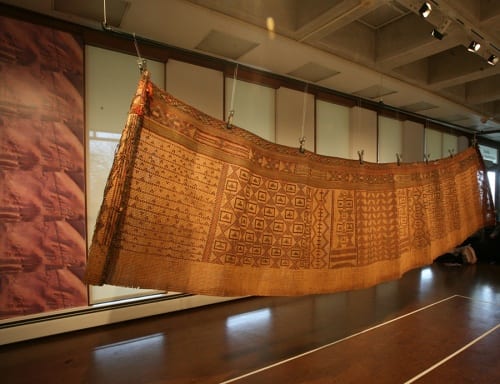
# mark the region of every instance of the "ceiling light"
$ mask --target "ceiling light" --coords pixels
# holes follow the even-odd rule
[[[419,11],[419,13],[422,17],[427,18],[430,14],[432,10],[432,8],[429,2],[424,2],[420,8]]]
[[[480,48],[481,47],[480,43],[479,43],[475,41],[471,41],[471,42],[468,47],[467,50],[471,52],[477,52]]]
[[[439,40],[442,40],[444,36],[444,34],[440,32],[436,29],[433,29],[431,33],[431,35],[435,38]]]
[[[497,64],[499,62],[499,58],[493,54],[488,58],[487,62],[489,62],[487,63],[493,66]]]

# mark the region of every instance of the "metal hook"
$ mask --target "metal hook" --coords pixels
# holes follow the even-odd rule
[[[228,115],[226,126],[229,130],[232,126],[232,122],[234,115],[235,111],[234,110],[234,102],[235,98],[236,84],[239,64],[237,62],[236,65],[234,69],[233,77],[232,92],[231,91],[230,109]]]
[[[471,142],[471,146],[474,147],[476,147],[478,143],[477,136],[475,132],[474,134]]]
[[[448,152],[451,158],[454,157],[455,151],[455,150],[453,147],[452,149],[448,149]]]
[[[232,108],[229,112],[227,120],[226,127],[227,129],[231,129],[232,127],[232,122],[234,115],[234,111]]]
[[[359,159],[359,163],[362,164],[364,163],[363,156],[364,158],[364,149],[360,149],[362,150],[358,150],[357,152]]]
[[[424,160],[427,165],[430,159],[430,153],[425,154],[424,152]]]
[[[138,59],[137,60],[138,66],[141,73],[143,73],[147,68],[147,61],[141,57],[138,44],[135,33],[133,33],[134,46],[135,46],[136,51]]]
[[[305,136],[301,136],[303,137],[299,138],[299,145],[300,143],[299,149],[300,153],[305,153],[305,143],[306,139]]]
[[[398,167],[399,166],[401,165],[402,155],[401,153],[396,153],[397,163]]]

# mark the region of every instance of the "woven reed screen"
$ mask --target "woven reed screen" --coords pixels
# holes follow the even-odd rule
[[[109,178],[90,250],[86,276],[88,284],[104,284],[223,296],[256,295],[299,295],[362,288],[399,277],[410,269],[428,264],[484,226],[494,224],[494,209],[482,160],[478,151],[473,147],[451,158],[426,163],[396,164],[378,164],[321,156],[268,142],[237,127],[227,128],[224,122],[208,116],[156,87],[145,72],[138,86]]]

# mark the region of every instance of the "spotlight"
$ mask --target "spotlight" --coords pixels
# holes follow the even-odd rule
[[[444,36],[444,34],[440,32],[436,29],[433,29],[431,33],[431,35],[435,38],[439,40],[442,40]]]
[[[499,62],[499,58],[493,54],[488,58],[487,63],[493,66],[494,66]]]
[[[424,2],[420,8],[419,11],[419,13],[422,17],[427,18],[430,14],[432,10],[432,8],[429,2]]]
[[[481,47],[480,43],[477,42],[473,40],[469,45],[467,49],[468,51],[473,52],[477,52],[480,48]]]

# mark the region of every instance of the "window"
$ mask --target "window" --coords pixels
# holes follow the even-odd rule
[[[94,47],[86,46],[86,121],[87,143],[87,220],[88,242],[90,242],[98,212],[102,201],[104,188],[113,162],[115,150],[121,137],[121,133],[125,124],[130,103],[140,77],[136,57]],[[119,299],[149,295],[158,291],[125,288],[105,285],[103,286],[89,286],[89,293],[90,304],[113,301]],[[164,64],[148,60],[148,66],[151,70],[154,82],[160,85],[164,84]]]

